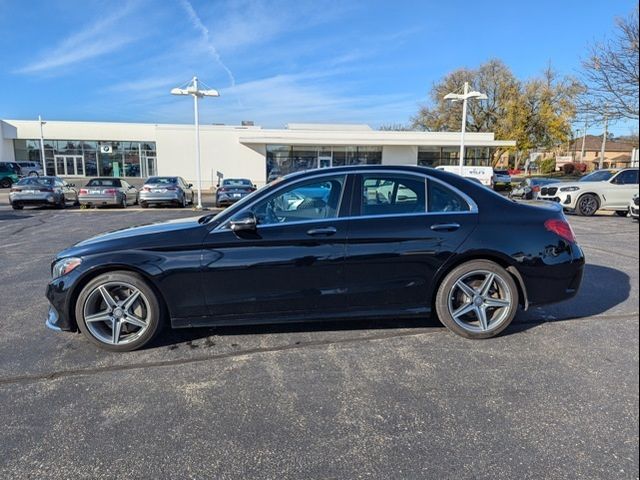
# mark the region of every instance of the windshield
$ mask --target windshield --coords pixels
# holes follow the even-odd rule
[[[228,187],[233,186],[246,186],[250,187],[252,186],[252,182],[250,180],[246,179],[224,179],[222,183],[222,186]]]
[[[54,179],[50,178],[42,177],[28,177],[24,178],[17,182],[17,185],[39,185],[48,186],[53,185]]]
[[[598,170],[587,175],[579,180],[579,182],[590,182],[607,181],[613,176],[615,172],[607,170]]]
[[[177,178],[175,177],[152,177],[147,180],[146,184],[173,184],[177,183]]]

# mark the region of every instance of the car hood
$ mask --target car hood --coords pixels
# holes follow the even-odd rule
[[[550,188],[571,187],[577,187],[581,188],[585,187],[585,182],[553,182],[555,183],[551,183],[541,186],[541,188]]]
[[[58,254],[57,259],[72,256],[79,256],[110,251],[128,249],[162,248],[177,240],[188,242],[191,237],[190,233],[195,231],[199,232],[207,227],[198,223],[198,216],[185,219],[179,219],[158,223],[126,228],[98,235],[82,241],[69,248],[64,250]],[[184,236],[175,237],[175,232],[184,232]],[[196,236],[201,239],[201,235]]]

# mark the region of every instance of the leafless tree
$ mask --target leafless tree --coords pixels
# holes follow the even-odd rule
[[[583,79],[587,91],[582,100],[582,111],[598,115],[606,115],[610,118],[625,118],[638,120],[639,116],[639,94],[640,82],[639,59],[639,10],[637,5],[634,10],[627,18],[616,18],[616,29],[614,37],[593,45],[590,49],[589,58],[583,61]]]

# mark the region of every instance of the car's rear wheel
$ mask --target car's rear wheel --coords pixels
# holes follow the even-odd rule
[[[81,332],[94,344],[111,351],[130,351],[138,349],[150,342],[160,330],[162,317],[161,306],[156,294],[143,278],[135,273],[123,271],[116,271],[100,275],[93,279],[82,289],[75,306],[76,321]]]
[[[127,208],[127,199],[125,195],[123,195],[121,201],[121,205],[120,205],[123,209]]]
[[[31,171],[28,176],[33,177],[37,177],[39,176],[38,172],[34,171]]]
[[[148,208],[149,204],[147,202],[141,201],[140,203],[140,207],[143,208]]]
[[[620,210],[616,211],[616,214],[621,217],[627,217],[628,215],[628,211],[626,210]]]
[[[64,196],[65,195],[61,195],[58,202],[55,204],[55,208],[60,209],[64,209],[66,206],[66,200]]]
[[[24,208],[23,205],[18,204],[16,203],[12,203],[11,205],[13,210],[22,210]]]
[[[512,277],[504,268],[493,262],[486,260],[473,260],[460,265],[452,270],[442,281],[437,291],[435,305],[437,314],[442,323],[453,332],[466,338],[475,339],[490,338],[502,332],[511,322],[515,316],[518,306],[518,289]]]
[[[591,194],[584,194],[579,198],[577,202],[576,209],[577,213],[582,216],[593,216],[600,207],[600,203],[598,199],[595,195]]]
[[[4,179],[0,179],[0,188],[10,188],[12,184],[12,182],[11,180],[7,178],[2,178]]]

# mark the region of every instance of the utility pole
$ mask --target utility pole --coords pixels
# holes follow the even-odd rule
[[[588,121],[585,119],[584,131],[583,134],[581,150],[581,155],[580,159],[582,163],[584,161],[585,149],[585,142],[587,129],[588,125]]]
[[[45,156],[44,144],[43,133],[43,124],[47,122],[43,122],[41,117],[39,114],[38,118],[40,131],[40,149],[41,159],[44,177],[45,176],[47,175],[46,161]]]
[[[604,131],[602,140],[601,147],[599,162],[599,169],[603,169],[604,165],[604,159],[606,146],[606,142],[608,133],[608,116],[606,112],[604,115]]]

